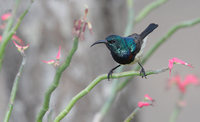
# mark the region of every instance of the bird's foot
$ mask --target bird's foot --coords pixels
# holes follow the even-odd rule
[[[117,66],[110,70],[107,76],[108,80],[109,81],[112,76],[114,70],[121,66],[122,65],[117,65]]]
[[[109,72],[107,76],[108,81],[110,81],[111,76],[112,78],[113,70],[109,71]]]
[[[140,72],[140,76],[143,78],[144,76],[147,80],[147,77],[145,76],[147,76],[145,71],[143,67],[142,67]]]

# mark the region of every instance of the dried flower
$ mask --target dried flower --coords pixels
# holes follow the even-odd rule
[[[74,21],[74,24],[72,32],[74,36],[75,36],[81,39],[82,40],[84,40],[84,34],[86,30],[86,28],[88,28],[91,34],[92,32],[92,26],[91,21],[90,23],[87,19],[87,15],[89,10],[88,11],[88,7],[86,7],[85,10],[84,17],[80,19]]]

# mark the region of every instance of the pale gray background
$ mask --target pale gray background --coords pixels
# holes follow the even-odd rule
[[[27,53],[28,57],[27,63],[18,90],[14,108],[12,115],[11,122],[34,122],[36,115],[43,101],[44,92],[52,81],[54,74],[54,68],[46,64],[42,63],[42,60],[46,60],[54,58],[58,49],[58,45],[62,44],[62,60],[67,56],[72,45],[72,36],[71,32],[74,19],[78,19],[83,13],[85,3],[89,6],[89,19],[93,26],[94,35],[90,35],[87,31],[84,41],[80,41],[78,50],[73,58],[70,66],[63,74],[58,88],[53,94],[50,108],[53,112],[53,118],[66,106],[71,98],[84,88],[97,76],[107,72],[116,65],[105,46],[101,45],[92,48],[88,47],[96,40],[103,39],[110,34],[117,34],[122,35],[126,25],[127,10],[125,0],[35,0],[35,1],[28,14],[23,21],[17,33],[17,35],[30,44],[30,48]],[[167,122],[177,100],[179,92],[175,86],[171,90],[166,90],[167,81],[169,77],[169,72],[156,75],[148,76],[148,79],[142,79],[139,77],[131,82],[118,96],[109,112],[105,117],[104,122],[122,122],[134,108],[138,101],[142,100],[146,92],[156,100],[155,106],[142,109],[138,114],[138,121],[143,122]],[[146,70],[153,69],[159,69],[167,66],[169,58],[177,57],[190,63],[195,67],[192,69],[184,66],[176,65],[173,70],[173,74],[178,73],[183,77],[189,73],[195,74],[200,78],[200,73],[199,69],[200,65],[199,51],[200,39],[200,24],[190,28],[181,29],[164,44],[157,51],[144,66]],[[146,18],[135,26],[134,32],[140,33],[149,23],[154,22],[159,24],[159,27],[149,36],[147,45],[145,52],[151,47],[174,25],[185,20],[189,20],[200,17],[200,0],[171,0],[151,13]],[[68,122],[90,122],[106,100],[107,96],[109,95],[112,83],[105,80],[99,84],[86,96],[81,99],[75,106],[69,114],[63,121]],[[6,53],[2,70],[0,74],[0,121],[3,121],[7,106],[13,81],[21,61],[21,57],[12,43],[9,43]],[[183,110],[178,118],[178,122],[196,122],[200,121],[199,117],[200,109],[200,88],[191,86],[187,90],[186,97],[187,105]],[[142,8],[155,0],[135,0],[134,6],[136,16]],[[13,1],[0,0],[0,15],[1,15],[12,8]],[[28,4],[28,1],[23,0],[18,12],[18,16],[22,13]]]

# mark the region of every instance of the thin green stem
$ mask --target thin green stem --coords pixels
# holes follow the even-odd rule
[[[101,109],[99,113],[101,114],[101,117],[104,117],[108,111],[110,109],[111,105],[115,99],[116,95],[117,95],[116,92],[116,86],[117,86],[119,82],[118,78],[117,81],[113,82],[111,91],[110,98],[109,96],[105,103]]]
[[[153,2],[148,5],[144,8],[142,10],[138,15],[138,17],[137,15],[134,21],[135,24],[139,22],[143,19],[151,12],[153,12],[151,11],[157,8],[167,2],[169,0],[157,0]]]
[[[5,34],[6,36],[8,32],[9,32],[13,25],[14,20],[17,10],[19,6],[20,0],[16,0],[16,2],[14,3],[16,3],[13,10],[11,14],[11,16],[7,21],[7,23],[5,29],[3,33],[3,41],[5,36],[6,38]]]
[[[84,89],[75,96],[72,99],[63,111],[59,113],[59,115],[55,118],[54,122],[58,122],[64,118],[70,111],[72,108],[76,103],[76,102],[92,90],[96,85],[102,81],[102,80],[107,79],[107,74],[104,74],[99,76],[94,80]],[[130,76],[140,76],[140,72],[136,71],[127,71],[129,72],[115,73],[113,74],[111,78],[116,79],[116,78],[120,78]],[[167,68],[162,69],[153,71],[147,71],[146,74],[148,75],[157,74],[163,72],[164,72],[169,69]]]
[[[132,32],[134,24],[133,19],[134,21],[134,12],[133,8],[134,2],[133,0],[127,0],[128,15],[127,19],[128,17],[128,19],[126,27],[124,34],[124,36],[126,36],[130,35],[131,31]]]
[[[65,61],[61,66],[57,68],[56,73],[54,77],[54,79],[47,91],[46,91],[44,100],[42,108],[41,108],[37,117],[37,122],[42,122],[42,120],[46,112],[48,111],[50,102],[51,95],[55,89],[56,89],[58,85],[62,74],[70,64],[72,57],[76,51],[78,47],[78,42],[79,38],[77,37],[74,38],[73,46],[68,56],[65,60]]]
[[[0,72],[1,70],[3,61],[5,50],[6,47],[9,41],[9,39],[10,41],[13,35],[19,27],[23,19],[28,12],[32,4],[32,2],[31,2],[28,7],[19,18],[16,24],[13,28],[11,28],[13,24],[13,16],[15,15],[12,15],[11,19],[8,21],[7,26],[3,35],[2,44],[0,46]]]
[[[176,122],[177,119],[182,109],[182,107],[177,103],[174,109],[174,110],[171,115],[169,122]],[[184,94],[181,93],[179,97],[179,98],[178,102],[183,101]]]
[[[134,110],[124,121],[125,122],[129,122],[134,118],[136,114],[136,113],[142,108],[138,107],[135,109]]]
[[[110,98],[109,96],[105,103],[101,109],[101,110],[96,114],[102,118],[99,119],[103,119],[103,118],[106,114],[110,108],[113,102],[115,97],[116,97],[116,91],[115,93],[118,82],[119,84],[119,79],[115,79],[112,84],[111,93]],[[128,16],[127,25],[125,29],[124,36],[126,36],[130,35],[131,31],[132,33],[133,28],[134,12],[133,7],[134,1],[132,0],[126,0],[128,12]],[[122,66],[118,68],[116,72],[122,72],[123,70],[123,66]]]
[[[23,71],[23,69],[26,63],[26,57],[24,56],[23,55],[23,59],[18,72],[15,78],[12,89],[9,103],[7,112],[4,119],[4,122],[9,122],[11,114],[13,109],[14,103],[15,100],[18,87],[19,81]]]
[[[143,64],[146,63],[146,62],[154,53],[161,45],[165,42],[176,32],[180,29],[187,28],[185,27],[190,27],[200,23],[200,18],[199,18],[192,20],[183,22],[179,24],[174,26],[159,40],[148,52],[144,57],[141,63]],[[130,81],[134,76],[130,76],[132,77],[128,77],[124,82],[122,82],[119,84],[117,89],[119,89],[116,91],[121,91]],[[135,70],[139,70],[139,66],[138,65],[135,69]]]

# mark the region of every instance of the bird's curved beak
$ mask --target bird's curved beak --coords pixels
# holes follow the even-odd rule
[[[107,40],[100,40],[98,41],[97,41],[90,46],[91,47],[97,44],[101,44],[102,43],[107,44]]]

